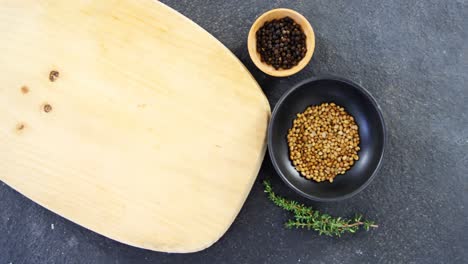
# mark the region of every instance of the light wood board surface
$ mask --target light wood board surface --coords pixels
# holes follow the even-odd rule
[[[0,179],[32,200],[68,219],[105,236],[130,245],[153,250],[171,252],[193,252],[209,247],[225,233],[240,210],[256,177],[265,153],[267,124],[270,116],[269,104],[257,83],[233,54],[212,36],[188,19],[161,3],[149,0],[80,0],[74,1],[30,0],[0,0]],[[49,73],[54,70],[60,73],[54,82],[49,80]]]

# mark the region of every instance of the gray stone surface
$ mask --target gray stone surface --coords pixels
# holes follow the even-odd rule
[[[282,94],[296,82],[317,74],[330,73],[349,78],[363,85],[375,96],[383,111],[389,131],[388,149],[382,170],[368,188],[353,198],[337,203],[312,203],[300,199],[278,179],[267,156],[257,181],[242,211],[226,235],[212,247],[202,252],[182,255],[151,252],[120,244],[82,228],[38,206],[4,184],[0,184],[0,264],[41,263],[468,263],[468,112],[468,4],[466,0],[414,0],[358,1],[336,0],[243,1],[165,0],[166,3],[195,21],[220,40],[242,60],[255,76],[273,106]],[[304,13],[316,30],[317,44],[315,54],[309,66],[294,77],[282,79],[268,77],[258,71],[250,60],[246,48],[246,37],[250,26],[258,14],[276,7],[289,7]],[[266,178],[270,179],[281,194],[304,201],[328,213],[345,216],[360,212],[377,221],[380,226],[377,230],[339,238],[320,237],[314,233],[301,230],[285,230],[282,225],[288,214],[273,206],[265,197],[260,182]]]

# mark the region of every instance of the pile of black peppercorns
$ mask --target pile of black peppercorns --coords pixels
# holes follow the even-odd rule
[[[306,37],[300,25],[295,22],[289,16],[281,19],[276,19],[267,22],[256,32],[257,46],[257,51],[260,53],[261,61],[273,66],[277,70],[281,68],[284,69],[289,69],[297,65],[300,60],[303,59],[307,51],[306,42]]]

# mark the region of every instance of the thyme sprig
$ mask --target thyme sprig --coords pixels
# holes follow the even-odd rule
[[[346,219],[339,217],[333,217],[327,214],[321,213],[312,209],[312,208],[299,203],[295,201],[289,200],[277,195],[273,190],[269,181],[263,181],[264,187],[269,199],[276,205],[281,208],[294,214],[294,218],[285,223],[286,228],[304,228],[316,231],[321,235],[334,236],[340,236],[345,233],[354,233],[363,227],[367,231],[371,228],[377,228],[378,226],[373,221],[365,220],[363,219],[362,215],[357,215],[351,219]]]

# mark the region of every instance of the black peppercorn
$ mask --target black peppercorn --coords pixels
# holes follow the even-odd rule
[[[306,44],[306,37],[300,25],[294,22],[289,16],[281,19],[275,19],[271,21],[265,22],[263,26],[256,32],[257,42],[257,51],[260,53],[261,61],[273,66],[276,69],[289,69],[297,65],[299,61],[303,59],[307,51]]]

